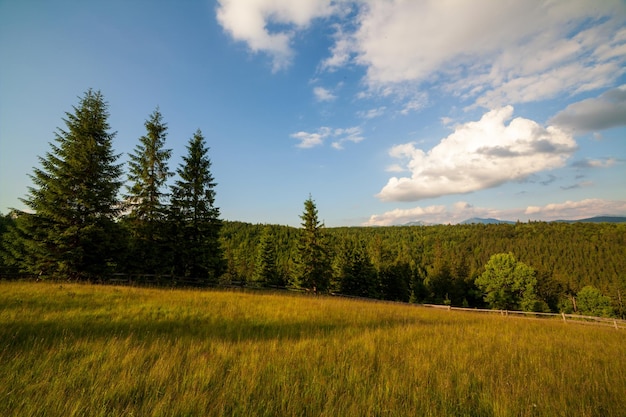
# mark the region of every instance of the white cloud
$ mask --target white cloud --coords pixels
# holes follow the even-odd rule
[[[542,206],[528,206],[524,213],[528,216],[545,220],[572,219],[576,219],[592,217],[602,215],[626,215],[626,201],[620,200],[587,199],[579,201],[567,201],[563,203],[553,203]]]
[[[538,221],[573,220],[603,215],[626,216],[626,201],[619,200],[587,199],[580,201],[567,201],[563,203],[553,203],[542,206],[531,206],[524,208],[503,209],[476,207],[464,201],[455,202],[450,208],[442,205],[435,205],[424,207],[419,206],[407,209],[395,209],[382,214],[372,215],[368,221],[362,225],[367,226],[381,226],[400,225],[420,221],[427,223],[444,224],[455,224],[471,218],[493,218],[501,220],[520,221],[534,220]]]
[[[218,22],[233,39],[245,42],[252,52],[265,52],[272,57],[274,72],[286,68],[290,63],[293,55],[293,51],[290,45],[295,31],[305,28],[313,19],[327,16],[336,11],[329,0],[218,0],[218,6],[216,12]],[[273,31],[270,28],[271,24],[277,25],[277,29]]]
[[[446,91],[463,98],[475,100],[476,105],[492,108],[511,103],[528,102],[550,98],[564,92],[576,93],[609,86],[626,71],[626,4],[621,0],[532,0],[513,2],[486,0],[415,1],[397,0],[376,1],[370,0],[218,0],[217,21],[234,40],[245,42],[252,52],[264,52],[272,57],[274,71],[286,68],[294,56],[293,37],[318,18],[333,17],[334,39],[327,58],[321,61],[318,68],[323,71],[334,71],[348,65],[360,65],[366,69],[365,82],[371,92],[384,96],[401,96],[404,103],[403,112],[418,109],[425,103],[414,102],[416,86],[438,84]]]
[[[332,101],[334,100],[338,97],[335,95],[328,89],[321,87],[318,86],[313,89],[314,94],[317,101],[323,102],[324,101]]]
[[[446,207],[442,205],[431,205],[433,206],[421,207],[416,207],[408,209],[395,209],[380,215],[372,215],[368,221],[363,225],[368,226],[382,226],[399,225],[421,220],[429,223],[434,222],[431,220],[439,218],[447,212]]]
[[[325,138],[328,137],[331,131],[329,127],[321,127],[318,131],[314,133],[310,133],[302,131],[297,132],[290,135],[291,137],[296,139],[301,142],[296,146],[304,149],[322,145]]]
[[[455,203],[449,208],[444,205],[433,205],[424,207],[418,206],[407,209],[395,209],[379,215],[372,215],[368,221],[363,224],[366,226],[382,226],[401,225],[414,222],[423,222],[427,224],[455,224],[471,218],[494,218],[502,220],[519,219],[519,214],[523,214],[523,209],[513,210],[504,210],[476,207],[465,201],[460,201]]]
[[[626,4],[619,0],[557,0],[548,2],[536,0],[509,2],[486,0],[416,1],[391,0],[362,2],[355,22],[350,22],[336,32],[336,42],[322,68],[335,68],[353,62],[366,68],[366,82],[372,91],[382,95],[404,89],[406,85],[439,83],[449,92],[466,98],[475,97],[479,105],[491,108],[509,103],[526,102],[548,98],[563,92],[579,92],[608,86],[624,72],[626,67],[626,35],[623,27],[626,20]]]
[[[297,147],[304,148],[310,148],[323,145],[325,139],[329,138],[333,140],[331,146],[337,150],[341,150],[346,142],[358,143],[364,140],[361,127],[342,128],[337,128],[333,129],[328,127],[322,127],[312,133],[303,131],[295,132],[289,136],[300,141]]]
[[[619,87],[606,91],[596,98],[592,98],[584,100],[571,104],[552,118],[550,122],[563,128],[570,129],[582,133],[592,131],[598,131],[620,126],[626,126],[626,84]]]
[[[414,143],[398,145],[389,150],[390,156],[401,160],[412,175],[408,177],[392,177],[377,196],[384,201],[414,201],[451,194],[466,193],[497,186],[506,182],[522,180],[531,174],[563,166],[566,160],[576,148],[576,144],[572,137],[559,129],[551,126],[544,128],[532,120],[521,118],[516,118],[505,124],[513,116],[513,106],[508,106],[485,113],[479,121],[462,124],[455,127],[455,131],[428,152],[416,148]]]
[[[358,143],[365,139],[362,135],[362,129],[359,127],[352,127],[345,129],[335,129],[334,135],[337,140],[332,143],[332,147],[339,150],[343,148],[343,144],[346,142]]]
[[[355,49],[350,36],[343,32],[341,25],[335,25],[335,42],[331,50],[331,56],[320,63],[320,69],[332,72],[348,64],[351,60],[354,49]]]

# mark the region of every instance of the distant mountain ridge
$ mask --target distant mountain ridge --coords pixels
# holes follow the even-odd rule
[[[463,221],[459,224],[515,224],[515,222],[513,221],[503,220],[492,218],[478,218],[474,217]]]
[[[594,217],[576,220],[558,220],[554,222],[561,222],[574,223],[578,222],[597,223],[626,223],[626,217],[618,216],[596,216]]]

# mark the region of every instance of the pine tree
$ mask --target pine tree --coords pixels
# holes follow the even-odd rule
[[[270,226],[266,226],[263,230],[260,241],[258,250],[255,277],[254,281],[264,286],[277,285],[281,285],[280,275],[277,268],[277,264],[276,243],[273,238],[272,233],[272,229]]]
[[[378,275],[372,263],[363,241],[361,240],[349,240],[345,239],[343,243],[338,258],[337,266],[338,290],[343,294],[373,298],[379,297],[380,293],[380,286],[378,280]]]
[[[70,279],[92,279],[107,273],[108,268],[115,262],[119,239],[118,230],[115,220],[119,212],[120,205],[117,196],[121,183],[122,167],[115,163],[119,156],[113,154],[112,143],[115,133],[109,132],[107,105],[101,93],[88,90],[72,113],[67,112],[65,122],[66,130],[58,129],[55,140],[45,158],[40,157],[41,168],[35,168],[32,177],[34,185],[29,188],[29,195],[22,200],[33,212],[19,214],[19,231],[13,234],[20,242],[25,253],[24,261],[20,266],[23,271],[37,274],[61,276]]]
[[[210,170],[211,164],[204,138],[199,128],[187,145],[188,155],[183,157],[184,163],[176,170],[179,178],[171,188],[171,220],[174,226],[173,234],[174,238],[175,272],[179,275],[198,279],[199,284],[217,280],[224,271],[225,265],[223,253],[219,238],[222,223],[219,217],[220,213],[219,208],[215,206],[215,190],[216,184]]]
[[[295,287],[310,290],[316,293],[319,291],[326,291],[330,283],[331,269],[326,239],[323,230],[324,226],[318,219],[318,212],[314,202],[310,195],[304,204],[305,208],[304,212],[300,217],[302,220],[302,227],[298,247],[298,255],[296,259],[296,273],[292,282]]]
[[[164,221],[166,216],[166,206],[164,201],[167,196],[163,189],[168,178],[173,175],[168,168],[168,161],[171,156],[171,149],[164,149],[167,132],[167,125],[163,121],[158,107],[145,122],[146,134],[139,139],[140,143],[135,147],[134,152],[130,157],[128,178],[131,184],[127,187],[126,204],[129,211],[126,220],[127,225],[131,233],[129,263],[137,263],[132,269],[136,269],[140,272],[157,273],[163,270],[168,262],[164,249],[166,234]]]

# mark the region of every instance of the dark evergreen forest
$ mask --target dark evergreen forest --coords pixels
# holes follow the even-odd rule
[[[348,266],[356,276],[357,283],[342,293],[390,300],[441,303],[457,306],[484,307],[483,294],[473,282],[482,274],[492,254],[510,253],[535,271],[537,297],[547,305],[549,311],[573,312],[576,294],[587,286],[595,287],[611,300],[619,316],[624,316],[624,296],[626,292],[626,223],[562,223],[530,222],[513,224],[487,224],[419,226],[326,228],[325,231],[333,266],[331,290],[340,290]],[[228,266],[227,279],[245,282],[258,275],[256,271],[264,261],[259,257],[260,237],[270,235],[275,249],[275,260],[281,283],[288,286],[293,273],[294,261],[298,254],[297,245],[300,229],[285,226],[253,224],[238,222],[224,222],[221,239]],[[258,277],[252,284],[259,285]]]

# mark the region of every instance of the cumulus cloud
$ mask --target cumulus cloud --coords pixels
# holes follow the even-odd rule
[[[307,27],[313,19],[327,16],[335,12],[330,0],[219,0],[216,12],[218,22],[233,39],[245,42],[252,52],[265,52],[272,57],[274,72],[286,68],[290,63],[293,55],[293,51],[290,44],[296,30],[300,30]],[[271,26],[275,25],[276,29],[272,31]]]
[[[318,86],[313,89],[314,97],[315,95],[316,100],[321,102],[326,101],[332,101],[336,99],[337,97],[328,89],[321,87]]]
[[[297,147],[304,148],[310,148],[323,145],[324,142],[327,138],[332,140],[331,146],[336,149],[341,150],[346,142],[358,143],[364,140],[361,127],[342,128],[321,127],[315,132],[309,132],[301,131],[291,134],[291,137],[300,141]]]
[[[443,214],[447,213],[447,208],[443,205],[431,205],[433,206],[421,207],[417,207],[406,209],[395,209],[384,213],[380,215],[372,215],[368,221],[363,225],[368,226],[385,226],[406,224],[411,222],[422,221],[430,223],[433,219],[438,218]]]
[[[401,225],[419,221],[429,224],[454,224],[459,223],[471,218],[494,218],[502,220],[516,220],[520,218],[519,215],[524,213],[524,209],[501,210],[497,209],[478,207],[464,201],[458,201],[449,207],[444,205],[433,205],[424,207],[418,206],[406,209],[396,209],[380,214],[373,215],[362,225],[369,226],[382,226]]]
[[[596,98],[592,98],[584,100],[571,104],[552,118],[550,123],[581,133],[593,131],[598,131],[620,126],[626,126],[626,84],[619,87],[606,91]]]
[[[529,102],[549,98],[563,92],[576,93],[609,86],[626,71],[626,4],[621,0],[560,0],[546,1],[534,0],[511,2],[487,0],[415,1],[395,0],[379,1],[357,0],[218,0],[217,21],[234,40],[245,42],[251,51],[266,53],[272,57],[274,71],[286,68],[294,56],[292,44],[295,35],[319,18],[332,17],[334,34],[328,56],[319,63],[318,70],[331,72],[349,65],[358,65],[366,69],[365,83],[374,94],[407,96],[406,91],[423,84],[427,86],[436,83],[452,94],[475,101],[475,105],[491,108],[511,103]],[[402,110],[409,111],[416,108],[417,104],[409,98]]]
[[[572,219],[576,219],[592,217],[602,215],[616,215],[621,216],[626,215],[626,201],[620,200],[587,199],[579,201],[568,201],[561,203],[553,203],[542,206],[530,206],[525,209],[524,214],[532,218],[537,218],[545,220]]]
[[[568,201],[561,203],[552,203],[542,206],[530,206],[525,208],[499,209],[493,208],[477,207],[467,202],[460,201],[449,207],[442,205],[435,205],[423,207],[418,206],[406,209],[394,209],[381,214],[372,215],[363,226],[383,226],[400,225],[420,221],[427,223],[444,224],[455,224],[471,218],[493,218],[502,220],[519,221],[533,220],[538,221],[571,220],[586,218],[602,215],[626,216],[626,201],[619,200],[587,199],[580,201]]]
[[[326,137],[328,137],[330,130],[328,127],[322,127],[316,132],[312,133],[301,131],[294,133],[289,136],[300,141],[297,147],[304,148],[306,149],[322,145]]]
[[[576,143],[570,135],[560,129],[550,126],[545,128],[531,120],[517,117],[506,124],[513,116],[513,106],[508,106],[487,112],[479,121],[462,124],[455,127],[455,131],[430,150],[426,152],[411,143],[394,146],[389,152],[390,156],[401,161],[411,176],[401,177],[392,177],[377,196],[384,201],[414,201],[451,194],[466,193],[497,186],[510,181],[519,181],[534,173],[563,166],[566,160],[576,149]]]

